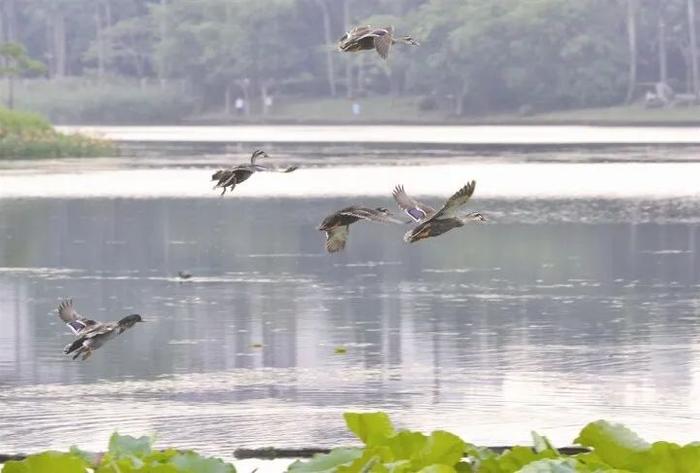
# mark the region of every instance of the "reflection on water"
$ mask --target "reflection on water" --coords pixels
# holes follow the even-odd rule
[[[506,144],[510,145],[527,144],[533,145],[548,144],[636,144],[645,143],[700,144],[700,127],[635,127],[631,126],[609,127],[581,126],[411,126],[262,126],[102,126],[90,127],[68,126],[58,127],[63,132],[80,132],[119,141],[166,142],[283,143],[393,143],[449,144],[454,145]]]
[[[323,255],[323,235],[314,228],[325,214],[349,203],[347,198],[324,199],[78,199],[0,200],[0,419],[0,450],[29,451],[78,443],[87,448],[101,448],[114,428],[135,434],[158,432],[160,445],[193,447],[226,457],[237,447],[333,445],[349,441],[340,414],[347,409],[384,409],[402,425],[419,429],[446,428],[484,445],[528,441],[530,428],[548,433],[558,443],[570,443],[584,422],[602,417],[627,423],[649,439],[697,440],[700,411],[700,238],[698,201],[528,200],[474,200],[491,222],[456,230],[439,238],[408,246],[400,240],[405,227],[354,224],[345,254]],[[71,296],[81,312],[106,321],[137,310],[148,321],[101,348],[87,363],[73,362],[61,353],[70,336],[54,315],[58,299]],[[394,207],[386,197],[365,197],[362,203]],[[175,275],[183,268],[195,274],[191,281],[180,282]],[[347,354],[334,354],[337,346],[347,347]]]

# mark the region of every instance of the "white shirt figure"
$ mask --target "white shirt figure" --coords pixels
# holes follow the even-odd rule
[[[353,102],[352,107],[352,114],[356,116],[360,114],[361,110],[360,104],[357,102]]]
[[[238,113],[238,114],[242,114],[244,106],[244,101],[241,97],[237,97],[235,101],[235,108]]]

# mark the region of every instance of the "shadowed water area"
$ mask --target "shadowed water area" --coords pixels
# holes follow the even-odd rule
[[[3,163],[0,180],[13,185],[0,192],[0,451],[32,451],[76,445],[101,450],[112,430],[135,434],[158,432],[158,445],[184,447],[224,456],[241,446],[332,446],[352,442],[342,423],[341,412],[355,409],[388,411],[399,425],[427,431],[436,428],[448,429],[475,443],[493,445],[527,442],[532,428],[549,435],[557,444],[569,444],[584,424],[599,417],[626,423],[646,438],[691,441],[700,438],[700,190],[684,190],[663,178],[657,190],[631,178],[615,181],[608,165],[660,164],[666,176],[686,183],[700,156],[697,148],[637,147],[478,150],[443,147],[374,148],[346,145],[293,146],[268,148],[275,164],[294,162],[307,166],[292,174],[255,176],[221,199],[208,181],[211,170],[225,163],[247,160],[248,148],[169,148],[167,153],[138,149],[118,160]],[[408,246],[401,239],[408,226],[355,223],[345,253],[326,256],[317,226],[325,215],[353,203],[396,208],[389,196],[394,183],[421,190],[421,198],[436,206],[456,189],[455,183],[478,180],[471,208],[480,210],[489,221]],[[72,338],[54,312],[62,297],[73,297],[79,313],[109,321],[137,311],[148,321],[102,347],[86,362],[72,362],[61,351]],[[547,195],[548,182],[557,183],[553,163],[571,182],[570,165],[617,184],[614,194],[592,195],[573,187]],[[34,179],[92,183],[108,174],[110,194],[75,198],[76,188],[33,187]],[[515,174],[528,178],[514,191],[483,170],[492,164],[520,166]],[[158,172],[196,187],[195,195],[184,199],[170,181],[154,179]],[[284,194],[284,188],[307,189],[312,197]],[[195,276],[180,282],[176,272],[186,269]],[[387,178],[385,193],[373,178]],[[596,187],[593,180],[582,183],[581,189]],[[429,169],[429,179],[421,179],[422,168]]]

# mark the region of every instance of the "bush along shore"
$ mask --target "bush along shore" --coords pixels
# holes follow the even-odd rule
[[[50,123],[39,116],[31,113],[21,112],[0,108],[0,159],[17,158],[72,157],[86,157],[111,155],[115,153],[115,148],[110,142],[81,135],[67,135],[60,133],[53,128]]]
[[[489,449],[475,446],[446,431],[434,431],[429,435],[407,430],[396,430],[385,413],[345,413],[345,420],[348,427],[364,445],[360,447],[337,448],[307,460],[297,460],[286,471],[293,473],[594,473],[602,472],[629,473],[683,473],[700,472],[700,442],[684,445],[663,441],[650,444],[622,425],[599,420],[585,426],[574,441],[580,448],[556,449],[547,438],[533,432],[533,445]],[[108,451],[103,454],[89,454],[73,446],[68,453],[48,452],[31,455],[20,461],[8,461],[2,473],[84,473],[90,470],[100,473],[129,473],[133,472],[166,473],[235,473],[235,466],[219,459],[204,457],[194,452],[170,449],[152,450],[152,438],[123,436],[114,433],[110,439]]]

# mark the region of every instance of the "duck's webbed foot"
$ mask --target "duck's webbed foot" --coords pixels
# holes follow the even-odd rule
[[[82,361],[84,361],[88,359],[92,354],[92,350],[90,349],[86,349],[84,354],[82,358]]]
[[[83,353],[85,349],[82,347],[78,349],[72,357],[73,360],[75,360]]]

